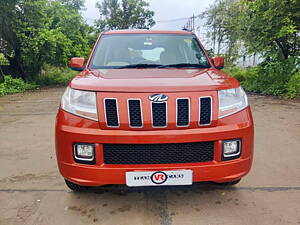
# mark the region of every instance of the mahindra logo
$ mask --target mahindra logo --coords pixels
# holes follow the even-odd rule
[[[149,95],[149,100],[153,102],[164,102],[168,100],[168,96],[163,94],[154,94],[150,96]]]

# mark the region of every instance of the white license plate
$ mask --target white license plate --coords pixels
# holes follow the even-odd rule
[[[192,170],[171,170],[167,171],[146,171],[130,172],[126,172],[126,182],[127,186],[131,187],[142,186],[151,186],[172,185],[192,185]]]

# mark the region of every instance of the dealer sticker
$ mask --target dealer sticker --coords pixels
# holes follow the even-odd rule
[[[168,171],[142,171],[126,172],[126,182],[127,186],[131,187],[142,186],[148,186],[169,185],[192,185],[192,170],[170,170]]]

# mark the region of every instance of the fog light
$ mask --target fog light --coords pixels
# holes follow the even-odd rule
[[[74,144],[74,156],[77,162],[78,161],[85,161],[90,162],[94,161],[95,157],[95,145],[93,144]]]
[[[238,158],[240,156],[241,150],[241,141],[239,140],[225,140],[227,141],[223,141],[223,159],[229,159]]]

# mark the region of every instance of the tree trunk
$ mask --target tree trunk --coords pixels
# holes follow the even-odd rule
[[[14,56],[15,57],[6,56],[10,64],[10,66],[14,72],[14,74],[11,74],[15,77],[20,77],[25,80],[27,77],[22,65],[21,60],[21,54],[19,49],[15,49]]]
[[[10,64],[10,66],[14,72],[15,73],[11,75],[14,77],[21,77],[23,79],[27,78],[26,77],[26,75],[23,69],[19,59],[17,57],[9,58],[8,56],[8,60]]]
[[[280,40],[276,40],[276,43],[279,48],[280,48],[282,55],[284,59],[288,59],[289,55],[289,48],[288,50],[286,42],[282,41],[282,43]]]
[[[214,33],[213,38],[213,53],[215,57],[216,49],[216,38]]]
[[[0,65],[0,83],[4,82],[4,74]]]

